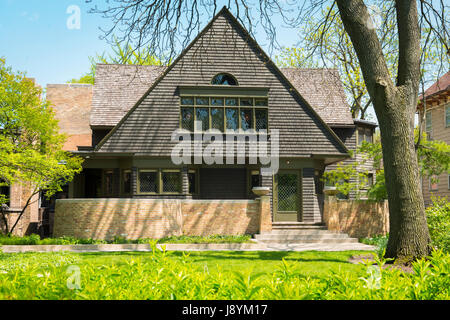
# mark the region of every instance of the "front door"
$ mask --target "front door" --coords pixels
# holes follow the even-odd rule
[[[274,178],[274,196],[273,200],[274,222],[291,221],[301,221],[301,181],[300,170],[280,170]]]

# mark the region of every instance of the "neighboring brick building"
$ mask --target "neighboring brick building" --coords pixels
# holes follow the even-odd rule
[[[428,139],[443,141],[450,145],[450,70],[430,87],[425,91],[426,105],[424,118],[424,112],[423,103],[419,103],[419,115],[420,119],[425,119],[422,129],[427,135]],[[431,198],[432,195],[450,199],[450,175],[447,171],[436,177],[422,177],[422,189],[425,205],[428,206],[432,203]]]

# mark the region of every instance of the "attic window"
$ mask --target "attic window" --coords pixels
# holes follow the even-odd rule
[[[230,85],[234,86],[238,85],[237,79],[232,76],[232,75],[224,73],[219,73],[221,74],[218,74],[212,79],[211,84],[216,85]]]

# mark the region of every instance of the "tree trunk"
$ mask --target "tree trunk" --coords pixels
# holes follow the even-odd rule
[[[386,257],[405,263],[428,255],[430,251],[430,238],[426,221],[423,199],[420,186],[420,180],[418,164],[414,142],[414,117],[417,104],[418,87],[420,76],[420,36],[418,24],[416,1],[402,0],[396,1],[397,22],[399,37],[399,62],[397,84],[392,82],[376,31],[370,25],[371,18],[365,5],[362,0],[337,0],[339,11],[345,28],[351,39],[359,60],[366,85],[374,106],[380,128],[387,193],[388,193],[390,222],[390,234],[386,253]]]

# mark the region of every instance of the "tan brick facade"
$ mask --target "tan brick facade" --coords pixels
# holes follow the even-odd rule
[[[259,232],[262,224],[265,229],[271,229],[271,220],[267,220],[270,215],[270,201],[264,201],[261,207],[259,200],[212,200],[138,199],[65,199],[56,201],[55,223],[54,221],[54,237],[69,236],[80,238],[109,239],[116,237],[123,237],[128,239],[149,238],[159,238],[177,235],[228,235],[251,234]],[[264,217],[264,224],[261,221],[260,217]],[[262,206],[263,213],[259,212]]]
[[[68,138],[62,149],[72,151],[76,151],[78,146],[91,146],[92,142],[92,131],[89,124],[90,114],[92,106],[92,85],[80,84],[48,84],[46,98],[50,102],[51,106],[55,111],[61,133],[67,134]]]
[[[326,200],[324,206],[324,221],[328,230],[333,231],[346,233],[353,237],[361,238],[366,237],[370,237],[381,234],[384,235],[389,232],[389,215],[388,202],[375,202],[369,201],[337,200],[333,197]]]

